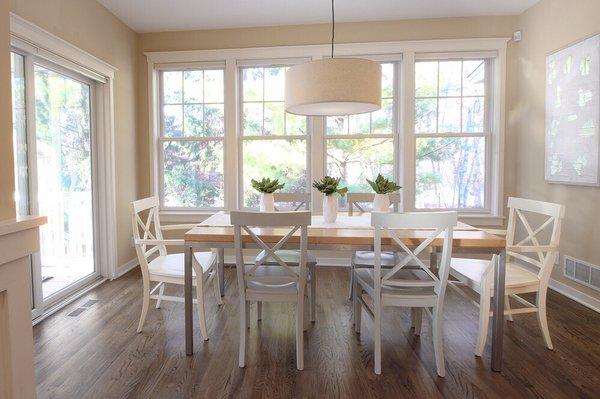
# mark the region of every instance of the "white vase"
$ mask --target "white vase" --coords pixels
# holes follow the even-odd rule
[[[274,206],[274,197],[272,193],[261,193],[260,202],[260,211],[263,212],[273,212],[275,211]]]
[[[326,223],[332,223],[336,221],[338,210],[338,195],[325,195],[323,198],[323,218]]]
[[[378,212],[389,212],[390,210],[390,202],[389,195],[387,194],[380,194],[376,193],[374,198],[373,205],[373,211]]]

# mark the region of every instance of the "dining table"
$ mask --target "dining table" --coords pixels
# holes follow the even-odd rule
[[[221,294],[224,295],[224,257],[225,249],[234,247],[234,229],[230,222],[229,213],[219,211],[185,233],[184,240],[185,262],[184,266],[185,338],[186,355],[193,355],[193,310],[192,287],[192,258],[194,252],[210,250],[216,251]],[[505,250],[506,242],[504,237],[498,236],[459,221],[453,232],[452,254],[498,254],[495,270],[493,308],[491,370],[501,371],[503,341],[506,255]],[[340,213],[334,223],[325,222],[322,215],[313,215],[308,231],[308,250],[345,251],[374,251],[374,229],[371,225],[369,212],[351,216]],[[415,248],[428,238],[431,233],[429,229],[401,229],[397,233],[402,242],[410,248]],[[268,244],[275,244],[290,231],[284,228],[266,228],[252,228],[253,232]],[[437,254],[441,252],[443,238],[438,238],[429,245],[430,266],[437,266]],[[259,249],[249,235],[243,234],[241,247],[251,249]],[[399,250],[390,237],[382,237],[382,250]],[[297,248],[299,237],[298,232],[287,241],[285,248]]]

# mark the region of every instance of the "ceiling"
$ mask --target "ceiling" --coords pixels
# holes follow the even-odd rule
[[[331,18],[331,4],[329,0],[97,0],[127,25],[137,32],[149,32],[265,26],[320,23],[329,22]],[[470,16],[497,15],[512,15],[519,14],[540,0],[337,0],[335,5],[336,21],[341,22]]]

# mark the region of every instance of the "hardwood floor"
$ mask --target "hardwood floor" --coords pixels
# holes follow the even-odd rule
[[[477,309],[454,292],[449,291],[445,312],[445,347],[447,376],[441,379],[436,376],[429,321],[424,321],[422,337],[415,337],[410,330],[410,314],[408,310],[390,308],[385,311],[382,324],[382,376],[373,374],[371,321],[364,316],[362,333],[359,337],[352,332],[350,302],[346,301],[348,269],[319,267],[317,322],[305,333],[305,371],[295,369],[294,322],[293,305],[264,304],[263,319],[257,326],[253,307],[246,369],[237,367],[238,344],[237,289],[235,270],[227,267],[224,306],[217,308],[213,297],[208,294],[207,315],[210,341],[202,342],[197,324],[195,330],[195,356],[184,356],[183,304],[164,303],[158,311],[151,306],[143,333],[135,334],[141,307],[141,277],[138,269],[119,279],[102,285],[34,328],[38,393],[39,398],[186,398],[263,397],[268,398],[313,397],[325,398],[436,397],[478,398],[493,397],[600,398],[600,315],[554,292],[549,292],[548,309],[550,330],[555,350],[545,350],[535,315],[517,316],[506,328],[504,370],[500,373],[491,372],[489,366],[490,339],[483,358],[477,359],[473,354],[477,325]],[[68,315],[82,306],[84,310],[76,316]]]

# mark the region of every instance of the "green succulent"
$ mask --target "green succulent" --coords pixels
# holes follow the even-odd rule
[[[312,185],[314,188],[328,196],[336,193],[343,197],[348,191],[348,187],[338,188],[340,182],[340,178],[335,178],[328,176],[326,176],[320,180],[315,180]]]
[[[281,189],[286,185],[283,183],[279,183],[279,180],[277,179],[272,180],[268,178],[264,178],[259,181],[251,179],[251,184],[254,189],[262,193],[267,193],[269,194]]]
[[[379,173],[374,182],[368,179],[365,179],[368,183],[377,194],[386,194],[394,192],[398,190],[403,187],[398,185],[394,182],[389,180],[390,179],[385,178]]]

